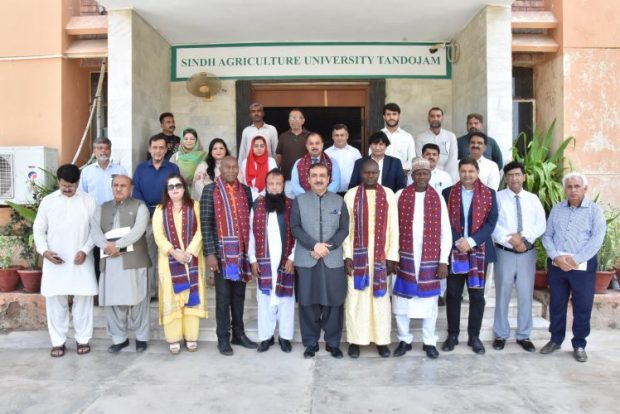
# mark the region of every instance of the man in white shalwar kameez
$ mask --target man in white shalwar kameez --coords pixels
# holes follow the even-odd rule
[[[124,175],[117,175],[112,180],[113,200],[104,203],[98,209],[93,219],[93,240],[108,257],[102,258],[100,263],[101,275],[99,282],[99,305],[105,307],[108,333],[111,337],[113,344],[107,349],[111,353],[117,353],[129,345],[128,330],[134,330],[136,338],[136,352],[145,352],[150,336],[150,321],[149,314],[150,298],[148,294],[148,286],[147,269],[151,264],[148,252],[145,232],[150,219],[148,209],[143,201],[131,197],[133,187],[131,178]],[[111,230],[129,227],[129,231],[117,240],[108,241],[104,234]],[[126,251],[127,246],[131,246],[131,251]]]
[[[436,348],[437,338],[435,331],[438,309],[438,297],[440,293],[440,280],[448,276],[448,261],[452,243],[452,238],[447,208],[443,197],[430,186],[431,169],[428,160],[421,158],[415,158],[412,164],[412,176],[415,183],[396,194],[399,201],[399,228],[401,233],[400,244],[401,259],[393,291],[393,308],[398,330],[399,345],[394,352],[395,357],[401,356],[412,349],[413,336],[410,331],[410,319],[423,319],[422,328],[423,349],[430,358],[437,358],[439,354]],[[411,275],[411,269],[406,268],[412,261],[406,262],[408,256],[402,252],[413,250],[413,284],[400,277],[407,270]],[[413,214],[412,223],[407,226],[406,214]],[[409,237],[404,233],[409,227],[411,232]],[[409,199],[413,195],[413,202],[409,205]],[[412,241],[413,246],[407,245]]]
[[[381,357],[390,357],[389,345],[391,341],[391,322],[390,299],[388,290],[389,276],[393,271],[398,259],[398,215],[395,195],[391,190],[378,184],[379,174],[379,164],[370,158],[363,161],[360,171],[362,185],[349,189],[344,198],[349,214],[349,233],[343,244],[345,266],[348,276],[348,287],[345,308],[347,339],[349,343],[348,355],[352,358],[358,358],[360,354],[360,345],[367,345],[374,342]]]
[[[260,342],[256,350],[260,353],[267,351],[274,343],[274,334],[277,323],[279,336],[279,344],[283,352],[291,352],[295,326],[294,319],[295,305],[294,282],[294,247],[295,241],[290,230],[290,214],[292,201],[284,195],[284,175],[278,170],[271,170],[266,177],[266,193],[255,201],[250,217],[250,233],[248,253],[252,274],[257,280],[257,304],[258,338]]]
[[[96,201],[92,196],[77,190],[80,176],[80,168],[71,164],[65,164],[58,168],[57,173],[60,189],[47,196],[41,201],[33,227],[33,233],[37,251],[44,257],[41,293],[46,298],[46,305],[48,328],[52,344],[51,357],[62,357],[65,352],[65,345],[69,328],[69,316],[68,295],[73,295],[72,313],[78,354],[82,355],[90,352],[89,342],[92,336],[93,326],[93,298],[97,293],[97,289],[92,252],[93,243],[90,237],[91,219],[96,209]]]

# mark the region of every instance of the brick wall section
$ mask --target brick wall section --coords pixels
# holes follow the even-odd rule
[[[545,9],[544,4],[544,0],[516,0],[512,5],[512,11],[544,11]]]
[[[96,15],[100,14],[101,8],[95,0],[81,0],[80,9],[80,15]]]

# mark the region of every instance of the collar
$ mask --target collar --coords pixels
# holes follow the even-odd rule
[[[575,207],[578,208],[589,208],[591,204],[593,204],[592,200],[587,196],[584,196],[583,200],[582,201],[579,206]],[[571,207],[568,202],[568,200],[564,200],[560,202],[561,205],[565,207],[571,208]]]

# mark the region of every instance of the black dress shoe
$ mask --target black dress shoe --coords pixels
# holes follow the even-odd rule
[[[496,337],[493,342],[492,345],[495,350],[503,350],[505,346],[506,340],[502,338],[498,337]]]
[[[305,359],[312,358],[314,357],[316,352],[318,352],[319,348],[318,344],[317,344],[310,346],[306,347],[306,348],[303,355]]]
[[[257,348],[257,352],[261,353],[267,351],[275,342],[274,343],[274,338],[273,335],[270,339],[263,341],[261,341]]]
[[[444,351],[448,352],[453,350],[456,345],[458,345],[459,341],[458,340],[458,336],[453,334],[449,334],[442,346],[442,351]]]
[[[407,343],[403,341],[400,341],[397,347],[394,351],[393,356],[396,357],[400,357],[404,355],[404,354],[412,349],[412,345]]]
[[[233,350],[229,341],[227,340],[225,341],[218,341],[218,343],[217,348],[222,355],[229,356],[233,355]]]
[[[332,347],[326,344],[325,348],[327,352],[329,352],[332,357],[338,359],[339,359],[343,358],[343,354],[339,347]]]
[[[109,347],[108,350],[109,353],[118,353],[124,348],[128,346],[129,346],[129,341],[127,338],[125,341],[119,344],[114,344]]]
[[[233,336],[231,341],[229,342],[233,345],[239,345],[249,349],[255,349],[258,347],[257,343],[251,340],[247,337],[245,333],[244,333],[239,336]]]
[[[359,358],[360,354],[360,349],[359,345],[355,344],[350,344],[347,352],[350,357],[354,359],[355,359]]]
[[[377,345],[377,350],[379,355],[383,358],[389,358],[391,354],[391,352],[388,346],[384,345]]]
[[[139,352],[143,352],[147,349],[148,343],[149,342],[145,341],[136,340],[136,351]]]
[[[530,339],[528,338],[525,339],[516,341],[525,351],[530,352],[535,352],[536,349],[534,345]]]
[[[444,297],[443,296],[439,296],[438,299],[438,306],[446,306],[446,302]]]
[[[290,353],[292,349],[292,345],[290,341],[282,338],[280,336],[279,340],[279,344],[282,351],[286,353]]]
[[[439,354],[435,346],[427,345],[423,345],[423,349],[426,353],[426,354],[429,358],[434,359],[438,358]]]
[[[474,337],[469,339],[467,344],[472,348],[473,352],[480,355],[485,354],[485,350],[484,346],[478,337]]]
[[[552,341],[549,341],[540,351],[541,354],[549,354],[561,348],[561,345],[557,344]]]

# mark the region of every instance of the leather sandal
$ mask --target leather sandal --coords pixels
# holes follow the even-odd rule
[[[198,343],[195,341],[185,341],[186,348],[188,352],[196,352],[198,349]]]
[[[174,343],[170,343],[169,345],[170,353],[174,355],[178,355],[179,354],[181,349],[181,345],[180,342],[176,342]]]
[[[91,350],[91,348],[89,344],[88,343],[84,344],[79,344],[78,342],[77,347],[77,354],[79,355],[83,355],[88,354]]]
[[[63,345],[59,346],[52,347],[50,354],[50,356],[55,358],[59,357],[63,357],[65,354],[65,350],[66,348],[64,343]]]

